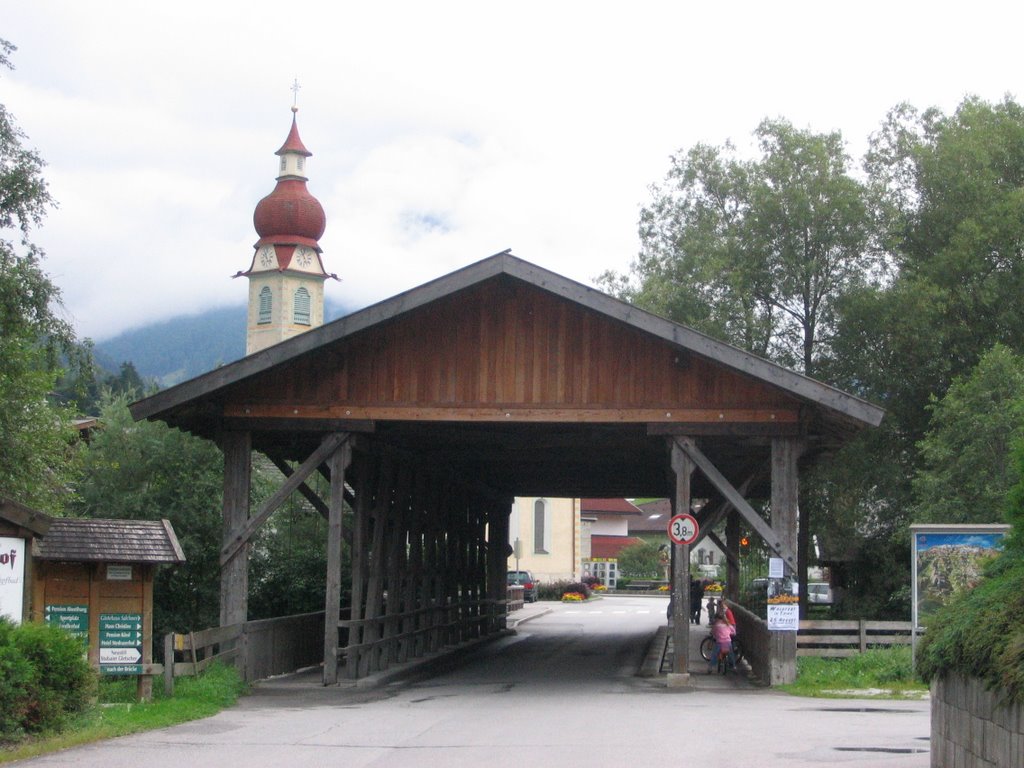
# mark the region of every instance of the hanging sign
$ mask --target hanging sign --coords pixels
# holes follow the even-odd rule
[[[669,520],[668,527],[668,534],[673,543],[681,545],[687,545],[691,544],[696,540],[699,530],[699,526],[697,521],[692,515],[683,513],[674,516]]]

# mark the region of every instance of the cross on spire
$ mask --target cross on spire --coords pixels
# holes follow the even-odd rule
[[[296,78],[290,88],[293,92],[293,102],[292,111],[297,113],[297,99],[298,93],[301,88],[300,84]]]

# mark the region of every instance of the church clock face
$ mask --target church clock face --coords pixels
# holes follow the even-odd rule
[[[296,262],[301,267],[307,268],[311,266],[314,254],[311,249],[305,247],[301,247],[296,250]]]
[[[272,266],[275,261],[275,252],[272,246],[266,246],[261,248],[258,254],[259,265],[264,268],[268,268]]]

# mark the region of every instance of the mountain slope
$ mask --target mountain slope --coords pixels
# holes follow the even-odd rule
[[[95,358],[106,368],[116,372],[123,362],[131,362],[144,379],[156,381],[160,387],[170,386],[241,358],[245,353],[246,323],[246,306],[239,305],[212,309],[200,314],[179,317],[126,331],[115,337],[95,344]],[[347,313],[346,308],[328,303],[325,307],[325,320],[330,321]]]

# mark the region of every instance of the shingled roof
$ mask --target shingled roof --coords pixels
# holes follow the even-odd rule
[[[159,563],[180,564],[186,560],[170,522],[166,520],[155,521],[61,518],[53,518],[46,536],[36,539],[36,555],[38,559],[82,562]]]

